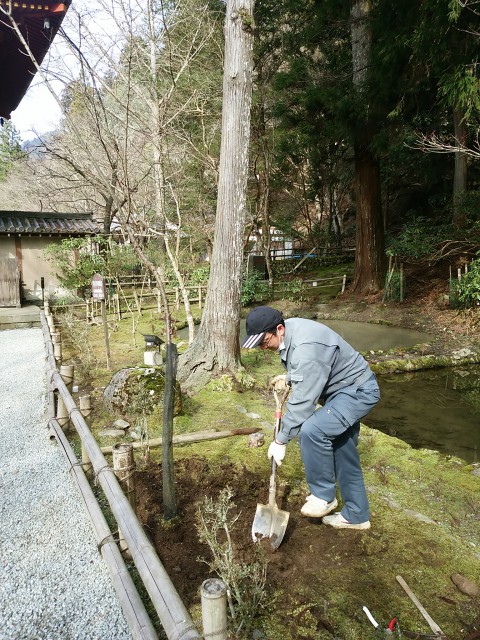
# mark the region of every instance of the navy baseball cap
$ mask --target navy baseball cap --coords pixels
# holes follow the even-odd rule
[[[260,306],[255,308],[247,315],[246,322],[246,331],[247,335],[242,345],[242,348],[255,348],[261,343],[264,337],[267,332],[276,330],[278,324],[284,324],[284,319],[282,313],[272,307],[266,306]]]

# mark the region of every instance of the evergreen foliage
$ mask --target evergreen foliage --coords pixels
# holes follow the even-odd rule
[[[12,122],[7,120],[0,127],[0,181],[4,180],[13,168],[15,162],[23,157],[24,155],[22,151],[20,135]]]

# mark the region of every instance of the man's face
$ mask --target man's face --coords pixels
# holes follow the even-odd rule
[[[283,325],[278,325],[274,331],[267,332],[259,346],[260,349],[265,350],[278,351],[279,345],[283,340],[285,332],[285,329]]]

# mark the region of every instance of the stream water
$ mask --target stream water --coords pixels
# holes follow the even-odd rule
[[[434,449],[446,454],[457,456],[471,463],[480,461],[480,366],[468,366],[399,374],[378,377],[381,390],[381,401],[365,420],[368,425],[390,435],[396,436],[413,446]],[[429,341],[428,334],[410,330],[382,325],[344,321],[324,320],[324,324],[328,325],[359,351],[392,349],[398,347],[408,347]],[[240,340],[245,336],[245,321],[241,321]],[[179,338],[188,339],[188,331],[184,329],[179,332]]]

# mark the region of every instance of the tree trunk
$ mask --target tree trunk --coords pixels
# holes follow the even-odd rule
[[[355,158],[356,231],[356,244],[355,271],[353,288],[355,292],[365,294],[376,293],[383,288],[384,268],[384,235],[381,200],[381,187],[379,165],[371,149],[371,144],[374,132],[370,105],[366,94],[368,71],[370,63],[372,37],[369,22],[372,5],[371,0],[353,0],[351,11],[351,24],[353,83],[358,96],[359,104],[363,104],[364,112],[357,123],[354,148]]]
[[[253,56],[253,0],[228,0],[225,21],[225,52],[222,117],[222,134],[214,245],[212,257],[211,271],[202,320],[197,336],[188,350],[179,360],[178,378],[184,391],[191,393],[200,388],[215,374],[236,369],[240,366],[239,332],[241,283],[243,264],[243,241],[245,218],[247,177],[248,173]]]
[[[466,216],[462,205],[467,188],[467,155],[461,151],[455,152],[455,162],[453,188],[453,222],[456,227],[463,227],[466,223]],[[464,110],[455,107],[453,111],[454,125],[455,143],[458,148],[464,148],[466,144],[466,134],[465,115]]]
[[[380,175],[378,163],[367,145],[355,144],[355,183],[356,205],[356,239],[355,272],[353,291],[367,294],[376,293],[383,288],[384,270],[384,237],[380,187]]]

